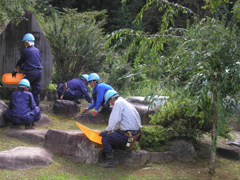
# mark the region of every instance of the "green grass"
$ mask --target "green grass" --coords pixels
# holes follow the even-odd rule
[[[74,162],[63,156],[55,154],[53,154],[53,162],[50,166],[23,170],[0,170],[0,180],[76,180],[146,180],[168,180],[211,180],[235,180],[240,179],[240,161],[234,161],[221,158],[217,158],[216,170],[216,174],[212,176],[208,175],[209,164],[209,160],[200,160],[197,162],[178,162],[176,161],[168,163],[151,164],[147,164],[143,167],[118,167],[111,169],[107,169],[99,167],[96,165],[89,165],[84,163]],[[49,113],[42,113],[48,115],[52,122],[51,126],[45,127],[36,127],[39,128],[73,130],[79,130],[75,123],[74,117],[72,118],[56,115]],[[8,127],[0,129],[0,150],[6,150],[20,146],[27,146],[34,147],[37,145],[26,143],[14,138],[9,138],[4,136],[3,133]],[[97,129],[104,130],[107,124],[86,124],[83,124],[93,129]]]

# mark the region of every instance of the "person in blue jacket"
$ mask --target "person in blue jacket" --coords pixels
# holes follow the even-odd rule
[[[25,47],[22,52],[20,58],[16,64],[14,71],[12,72],[12,76],[14,77],[20,69],[25,71],[24,72],[24,78],[28,79],[30,83],[31,87],[31,91],[35,100],[37,106],[39,106],[40,100],[41,83],[42,77],[42,71],[41,54],[40,50],[35,47],[34,48],[35,37],[30,33],[26,33],[28,34],[25,34],[22,40],[23,43]]]
[[[98,74],[97,73],[93,73],[89,75],[88,79],[88,83],[89,83],[91,87],[94,87],[92,93],[92,97],[93,101],[91,105],[86,108],[85,108],[83,112],[87,112],[89,110],[94,108],[95,106],[95,110],[92,113],[93,116],[96,116],[100,107],[103,106],[103,109],[105,109],[111,112],[111,107],[110,109],[106,103],[105,104],[104,98],[105,92],[109,90],[113,90],[113,89],[110,85],[103,83],[101,83],[99,82],[100,78]]]
[[[71,100],[77,103],[81,102],[80,101],[83,97],[85,98],[87,102],[91,103],[92,101],[91,97],[90,96],[86,86],[87,86],[88,82],[87,83],[88,77],[88,75],[87,74],[83,74],[80,79],[76,78],[73,79],[63,84],[64,83],[60,83],[57,88],[59,97],[60,99]]]
[[[24,78],[19,82],[17,91],[13,92],[10,100],[9,107],[5,113],[4,117],[7,122],[12,122],[13,126],[13,128],[18,128],[22,125],[25,125],[25,129],[34,129],[32,125],[34,121],[35,122],[38,121],[41,117],[40,109],[36,104],[33,96],[31,92],[27,91],[30,89],[30,82],[26,79]]]

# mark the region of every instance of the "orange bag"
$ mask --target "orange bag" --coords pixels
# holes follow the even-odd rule
[[[6,73],[2,75],[2,79],[3,83],[8,84],[18,84],[23,77],[24,77],[23,73],[18,73],[17,72],[16,77],[12,77],[12,73]]]

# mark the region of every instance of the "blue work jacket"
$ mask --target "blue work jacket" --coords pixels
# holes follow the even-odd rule
[[[29,46],[28,48],[23,49],[22,53],[19,60],[18,61],[16,65],[16,67],[20,67],[20,68],[25,70],[27,71],[37,69],[42,69],[41,57],[41,53],[38,49],[33,46]]]
[[[92,95],[93,102],[92,103],[88,108],[89,109],[93,109],[95,106],[95,110],[98,111],[98,110],[103,103],[104,102],[104,98],[105,92],[109,90],[113,90],[113,89],[110,85],[103,83],[97,83],[93,90]]]
[[[87,88],[82,79],[75,78],[67,82],[67,85],[69,89],[70,87],[69,91],[71,92],[72,90],[74,95],[74,91],[75,91],[79,90],[77,94],[77,96],[81,96],[84,95],[84,97],[90,104],[92,101],[92,100],[88,92]]]
[[[26,121],[31,120],[32,122],[32,118],[30,117],[32,113],[32,109],[33,111],[36,107],[36,104],[34,99],[32,93],[27,91],[16,91],[12,93],[10,101],[9,107],[11,110],[11,116],[14,116],[19,117],[26,120]]]

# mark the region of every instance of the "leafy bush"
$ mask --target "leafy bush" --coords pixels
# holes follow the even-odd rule
[[[189,99],[185,98],[186,99],[176,99],[173,101],[169,101],[163,109],[160,109],[156,111],[154,115],[151,116],[151,123],[154,124],[162,126],[164,128],[171,129],[175,132],[172,135],[176,138],[181,138],[194,139],[200,135],[204,133],[209,132],[211,129],[211,122],[206,120],[206,115],[202,112],[200,106],[197,110],[197,113],[193,116],[191,115],[192,107],[191,102],[193,102]]]
[[[104,49],[105,41],[102,27],[105,23],[104,18],[105,11],[97,12],[92,12],[78,13],[74,10],[65,9],[64,13],[60,14],[59,13],[55,13],[43,19],[39,18],[39,22],[41,22],[41,27],[44,31],[47,39],[50,44],[52,51],[53,57],[54,71],[52,80],[54,84],[55,83],[65,82],[71,79],[80,77],[83,73],[100,72],[102,71],[103,63],[106,57]],[[98,17],[99,21],[96,20]]]
[[[150,151],[163,151],[168,149],[168,145],[167,147],[169,141],[172,137],[172,131],[166,129],[161,126],[144,126],[142,129],[142,133],[140,141],[140,145],[141,149],[144,149]]]

